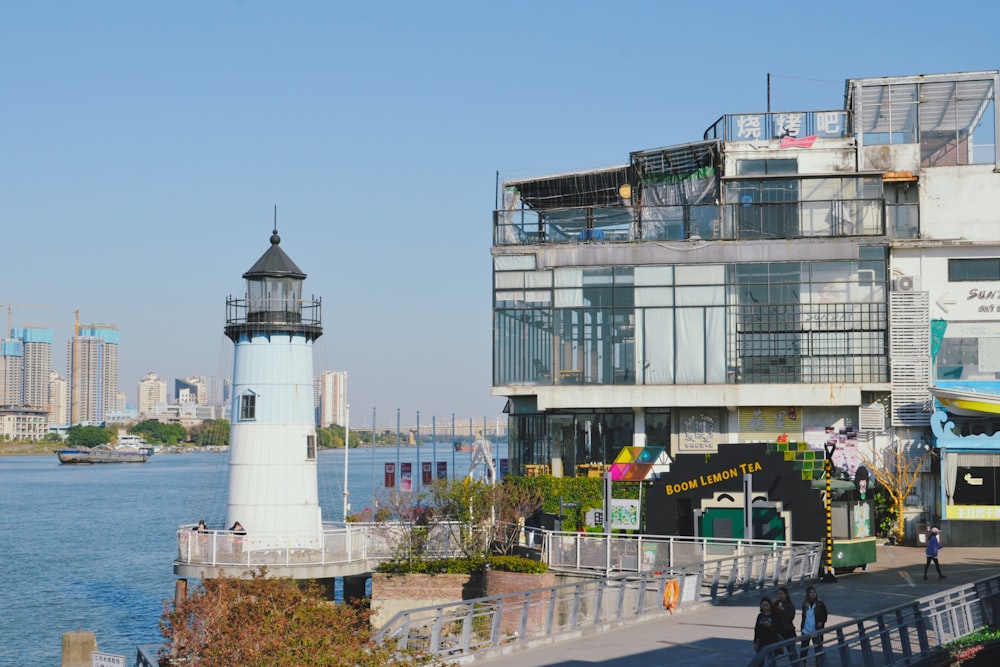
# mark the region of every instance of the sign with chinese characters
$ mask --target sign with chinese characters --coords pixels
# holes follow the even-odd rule
[[[395,488],[396,472],[396,467],[394,463],[385,463],[384,480],[384,488]]]
[[[91,667],[126,667],[126,657],[122,655],[97,652],[93,652],[91,655]]]
[[[682,452],[704,452],[709,453],[717,451],[720,440],[719,426],[720,422],[718,410],[679,409],[680,430],[677,451]]]
[[[952,519],[981,520],[1000,520],[1000,506],[947,505],[946,508],[946,519]]]
[[[801,407],[790,406],[739,408],[739,439],[744,442],[757,441],[769,442],[774,441],[802,441],[803,428],[801,418],[802,411]]]
[[[729,117],[728,138],[734,141],[757,141],[778,140],[782,142],[781,147],[796,147],[809,148],[817,138],[837,138],[846,136],[847,126],[847,112],[843,111],[819,112],[742,114]]]

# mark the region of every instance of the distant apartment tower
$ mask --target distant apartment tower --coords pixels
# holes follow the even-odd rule
[[[49,401],[49,375],[51,364],[51,350],[53,339],[53,333],[50,329],[40,328],[18,328],[12,330],[12,338],[21,341],[23,348],[22,389],[22,404],[35,407],[44,407],[48,411]]]
[[[328,427],[332,424],[345,425],[346,419],[347,397],[347,371],[325,371],[314,380],[314,401],[316,416],[316,424],[321,427]]]
[[[68,383],[66,379],[59,376],[58,371],[50,370],[49,373],[48,390],[49,398],[49,424],[65,425],[69,423]]]
[[[206,380],[204,376],[192,376],[184,379],[175,379],[175,398],[177,403],[195,403],[201,405],[208,405],[208,389]]]
[[[138,384],[137,408],[139,416],[156,414],[156,405],[166,403],[167,399],[167,383],[154,372],[149,372]]]
[[[118,350],[121,334],[116,326],[103,324],[80,325],[76,335],[69,340],[67,360],[70,410],[70,419],[72,424],[104,422],[106,413],[115,412],[118,406]]]
[[[4,339],[0,341],[0,405],[15,406],[22,406],[22,383],[24,355],[23,346],[20,340]]]

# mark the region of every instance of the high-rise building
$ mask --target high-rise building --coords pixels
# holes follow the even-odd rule
[[[65,425],[69,423],[68,385],[66,379],[59,376],[57,371],[49,370],[49,424]]]
[[[53,333],[50,329],[38,328],[21,328],[12,330],[12,337],[23,342],[22,400],[23,405],[48,408],[49,402],[49,374],[51,363],[51,350],[53,339]]]
[[[167,383],[154,372],[149,372],[144,379],[140,380],[138,384],[137,409],[140,416],[147,415],[152,415],[156,413],[155,406],[158,404],[165,404],[167,401]]]
[[[345,425],[346,419],[347,395],[347,371],[325,371],[314,379],[314,403],[316,411],[316,425],[323,427],[328,427],[332,424]]]
[[[21,406],[23,401],[22,385],[24,354],[23,345],[20,341],[11,339],[0,340],[0,405]]]
[[[120,340],[120,333],[116,326],[102,324],[80,325],[76,336],[69,340],[67,362],[69,381],[70,420],[72,424],[104,422],[105,412],[115,412],[118,401],[118,347]]]

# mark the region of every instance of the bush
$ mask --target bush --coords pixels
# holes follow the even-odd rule
[[[387,574],[460,574],[465,575],[482,574],[486,569],[487,562],[491,570],[524,573],[547,573],[547,564],[518,556],[492,556],[488,558],[466,558],[397,560],[385,561],[377,566],[376,571]]]

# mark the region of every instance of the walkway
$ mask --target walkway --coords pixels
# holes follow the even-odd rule
[[[551,645],[510,655],[474,661],[476,666],[513,665],[520,667],[576,667],[599,664],[605,667],[731,667],[745,665],[753,658],[752,628],[757,611],[758,596],[751,595],[720,605],[703,604],[683,610],[675,616],[637,623],[611,631],[560,641]],[[936,592],[996,575],[1000,566],[1000,548],[944,548],[941,553],[942,569],[949,578],[939,581],[932,567],[929,581],[923,581],[924,548],[885,546],[878,547],[878,561],[869,565],[869,570],[838,576],[838,583],[816,584],[819,594],[830,610],[830,625],[888,608]],[[793,601],[800,606],[804,591],[804,586],[789,587]]]

